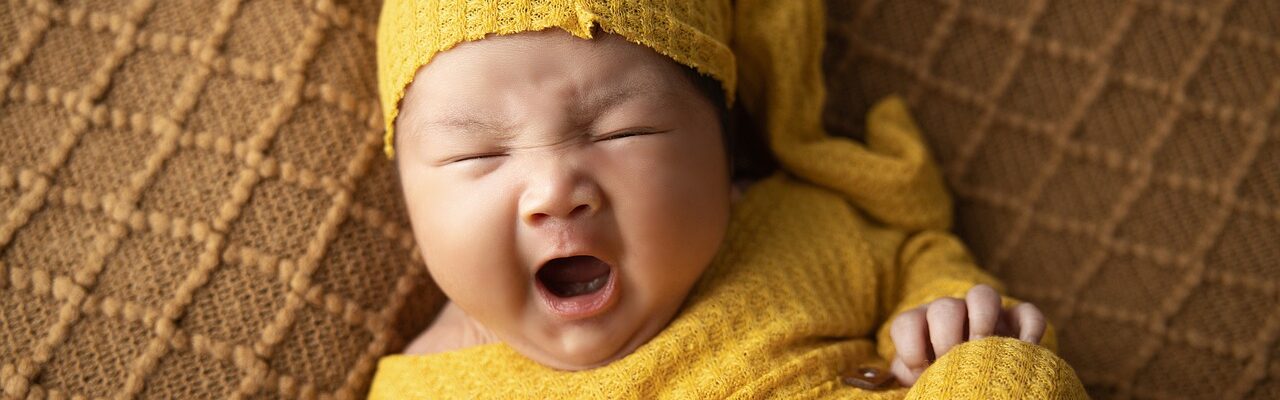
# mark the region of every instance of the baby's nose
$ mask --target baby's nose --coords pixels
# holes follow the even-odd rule
[[[600,210],[603,202],[603,196],[598,185],[585,174],[568,168],[556,168],[556,170],[530,174],[525,190],[520,200],[520,212],[523,222],[532,225],[542,224],[551,219],[574,219],[590,217]]]

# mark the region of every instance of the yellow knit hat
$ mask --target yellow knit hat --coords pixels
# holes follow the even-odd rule
[[[724,88],[727,101],[732,102],[737,78],[735,60],[729,45],[732,14],[730,0],[388,0],[383,6],[377,34],[377,54],[379,93],[386,128],[384,149],[388,157],[394,157],[394,121],[399,112],[399,103],[417,71],[437,54],[463,42],[481,39],[490,34],[512,34],[558,27],[580,38],[589,39],[595,26],[624,37],[628,40],[648,47],[719,81]]]

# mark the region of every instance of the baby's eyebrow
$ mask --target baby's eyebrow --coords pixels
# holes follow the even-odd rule
[[[479,117],[467,114],[455,114],[444,118],[426,121],[419,125],[416,130],[423,135],[428,135],[435,130],[446,132],[464,132],[472,134],[481,134],[490,135],[499,139],[510,139],[515,136],[509,124],[500,123],[493,119]]]
[[[474,135],[482,135],[501,140],[510,140],[516,137],[514,124],[494,116],[480,116],[465,112],[455,111],[440,117],[428,119],[415,124],[412,130],[414,136],[426,136],[441,132],[457,132]],[[585,125],[604,112],[629,100],[642,97],[659,98],[673,93],[673,91],[647,82],[626,85],[607,91],[602,94],[590,96],[576,103],[577,111],[573,114],[585,120],[575,121],[578,125]]]
[[[608,109],[633,98],[646,96],[656,98],[664,95],[669,92],[650,82],[645,82],[627,85],[608,91],[601,95],[589,97],[580,103],[581,111],[580,115],[592,117],[597,116]]]

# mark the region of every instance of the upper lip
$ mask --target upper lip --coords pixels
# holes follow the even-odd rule
[[[589,224],[584,221],[551,221],[555,223],[545,224],[530,232],[535,247],[536,263],[530,267],[530,273],[535,274],[549,262],[556,259],[577,256],[589,256],[594,257],[616,268],[616,261],[607,255],[611,253],[612,248],[603,228],[593,223]]]

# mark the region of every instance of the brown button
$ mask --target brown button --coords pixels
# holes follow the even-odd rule
[[[853,374],[849,374],[841,375],[840,379],[844,384],[868,390],[878,390],[887,389],[893,386],[896,381],[891,373],[881,369],[873,367],[861,367]]]

